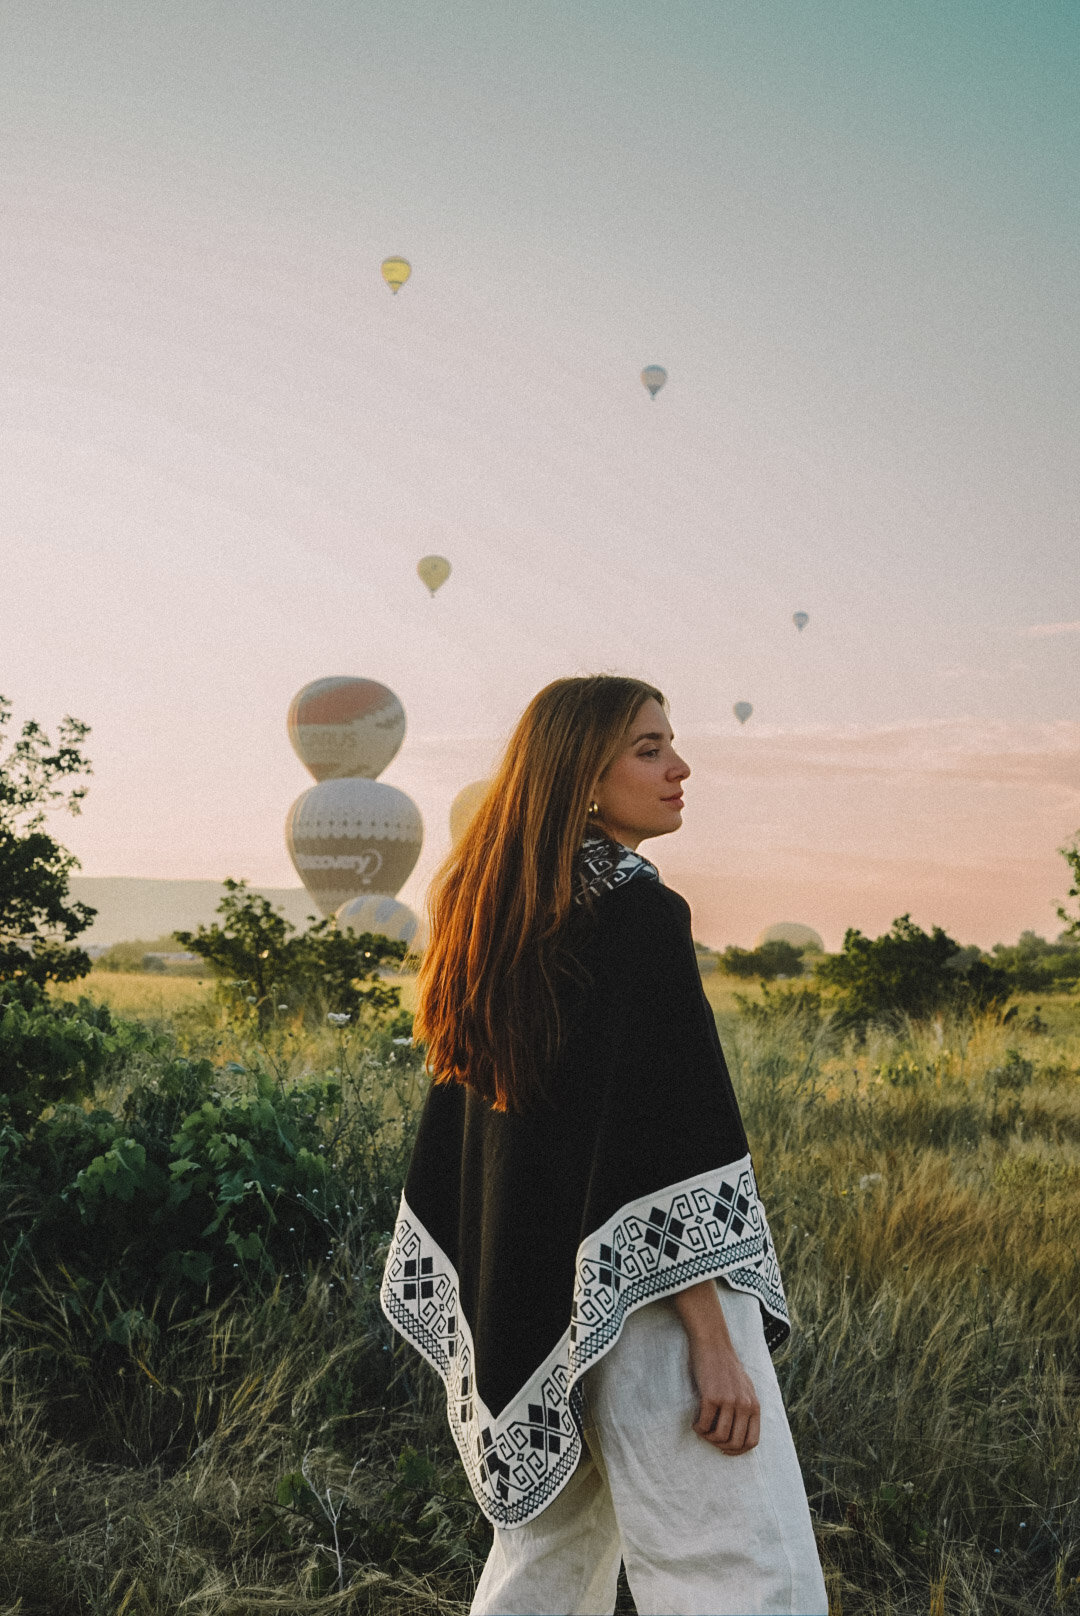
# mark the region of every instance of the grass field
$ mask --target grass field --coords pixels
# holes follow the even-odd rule
[[[777,1360],[825,1561],[833,1616],[1080,1611],[1080,998],[1023,1003],[1010,1025],[962,1020],[871,1034],[861,1047],[789,1012],[762,1018],[738,1013],[729,982],[706,978],[734,1073],[787,1284],[795,1330]],[[116,1349],[91,1363],[69,1321],[32,1340],[10,1323],[1,1374],[0,1616],[293,1612],[464,1613],[488,1538],[463,1486],[433,1375],[384,1326],[375,1298],[386,1229],[338,1226],[320,1269],[159,1330],[151,1351]],[[94,976],[89,987],[123,1011],[167,1024],[190,1053],[272,1066],[282,1079],[337,1065],[356,1101],[339,1127],[355,1129],[352,1173],[400,1171],[401,1118],[423,1090],[409,1052],[365,1049],[361,1035],[276,1030],[261,1051],[226,1029],[197,981]]]

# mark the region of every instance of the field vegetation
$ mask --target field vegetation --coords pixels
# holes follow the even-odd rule
[[[71,857],[41,829],[45,805],[79,806],[84,726],[67,719],[57,750],[29,724],[0,772],[0,1616],[229,1616],[465,1613],[489,1540],[448,1437],[439,1382],[382,1319],[377,1290],[426,1080],[410,1031],[410,981],[396,945],[319,928],[299,936],[259,898],[229,883],[218,924],[183,939],[207,965],[204,978],[98,971],[76,946],[90,913],[66,899]],[[832,1616],[1080,1611],[1080,1003],[1071,966],[1077,915],[1061,914],[1071,930],[1060,943],[983,955],[901,918],[883,939],[848,932],[843,951],[806,972],[715,971],[704,978],[728,1052],[788,1288],[795,1330],[777,1360],[826,1568]],[[1080,849],[1065,852],[1079,898]]]
[[[208,993],[143,1020],[131,1004],[113,1009],[90,1093],[51,1106],[34,1129],[5,1128],[0,1196],[5,1273],[0,1611],[29,1616],[98,1612],[464,1612],[488,1542],[447,1437],[438,1383],[381,1319],[376,1289],[424,1080],[417,1051],[389,1033],[385,1012],[338,1025],[284,1016],[268,1028]],[[785,1272],[796,1328],[778,1360],[837,1613],[1080,1610],[1080,1445],[1076,1442],[1080,1340],[1080,1004],[1068,995],[1020,1002],[1014,1019],[968,1013],[838,1033],[819,995],[793,983],[718,1011]]]

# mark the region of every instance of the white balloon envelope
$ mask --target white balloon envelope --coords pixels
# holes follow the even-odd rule
[[[357,777],[373,779],[389,764],[401,745],[406,726],[405,712],[396,694],[377,681],[349,676],[334,676],[315,680],[304,686],[293,699],[288,714],[288,734],[295,751],[317,781]]]
[[[449,812],[449,821],[452,845],[456,846],[464,835],[489,789],[491,781],[487,779],[481,779],[470,783],[461,789],[452,801]]]
[[[824,944],[821,935],[814,929],[805,924],[792,922],[780,922],[765,928],[758,934],[754,944],[755,948],[759,948],[771,941],[783,941],[797,947],[820,953],[824,953]]]
[[[308,892],[325,917],[335,913],[347,900],[374,894],[395,896],[414,868],[423,843],[423,822],[418,808],[405,793],[385,783],[361,778],[325,780],[306,791],[293,804],[286,820],[286,841],[291,858]]]
[[[372,894],[367,896],[350,899],[339,907],[335,917],[339,930],[347,930],[358,935],[369,933],[385,937],[393,941],[402,941],[411,946],[416,943],[419,948],[421,935],[421,921],[412,909],[395,898],[381,894]]]

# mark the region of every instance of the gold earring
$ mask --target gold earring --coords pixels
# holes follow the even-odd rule
[[[588,811],[589,815],[595,815],[599,813],[599,804],[593,800],[589,805]]]

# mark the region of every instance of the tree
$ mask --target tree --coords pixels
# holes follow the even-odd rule
[[[1080,832],[1077,833],[1072,842],[1058,850],[1066,860],[1072,879],[1072,884],[1068,890],[1067,897],[1075,900],[1080,899]],[[1064,904],[1057,907],[1057,914],[1065,925],[1067,935],[1071,937],[1080,937],[1080,903],[1072,914]]]
[[[759,977],[766,982],[781,977],[797,977],[803,974],[803,949],[783,940],[772,940],[751,951],[732,946],[725,949],[721,957],[721,967],[727,974],[745,977]]]
[[[991,952],[994,963],[1006,971],[1014,992],[1049,993],[1069,990],[1072,984],[1080,980],[1080,937],[1071,937],[1067,931],[1062,933],[1058,940],[1051,942],[1028,930],[1021,933],[1015,945],[995,944]]]
[[[922,1020],[945,1008],[984,1010],[1003,1006],[1010,986],[1006,972],[983,959],[976,949],[964,949],[937,926],[928,935],[905,914],[894,921],[890,932],[872,941],[855,928],[846,932],[842,952],[821,961],[816,968],[817,980],[837,990],[837,1019],[851,1026],[864,1027],[868,1022],[906,1016]]]
[[[0,749],[0,979],[37,983],[74,980],[87,974],[92,963],[85,951],[67,946],[92,923],[96,910],[69,897],[68,881],[79,861],[44,830],[46,812],[59,809],[78,815],[88,786],[70,784],[75,777],[93,772],[82,748],[90,728],[68,715],[61,722],[55,749],[45,731],[33,720],[27,720],[5,756]],[[11,702],[0,695],[0,747],[11,716]]]
[[[266,898],[249,890],[245,881],[225,880],[225,894],[217,907],[222,923],[174,934],[179,944],[206,960],[222,980],[228,998],[235,1004],[252,1006],[262,1031],[270,1026],[277,1010],[306,1008],[320,1015],[329,1012],[349,1018],[364,1011],[378,1013],[399,1008],[400,991],[383,983],[379,974],[384,967],[402,961],[408,945],[372,934],[340,933],[331,920],[314,921],[302,935]]]

